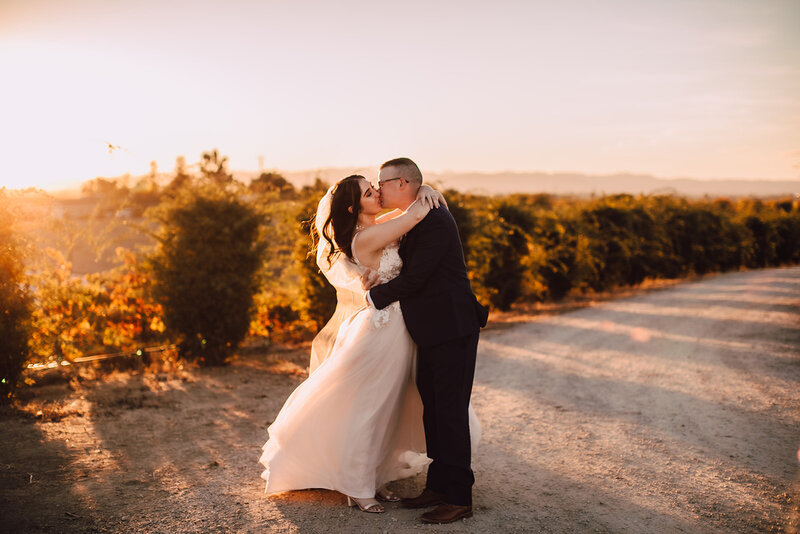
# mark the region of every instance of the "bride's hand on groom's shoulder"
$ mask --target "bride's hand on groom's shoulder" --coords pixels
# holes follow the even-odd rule
[[[361,277],[361,283],[363,291],[367,291],[379,283],[379,275],[376,271],[366,268],[364,272]]]
[[[428,213],[432,209],[430,204],[426,203],[425,200],[417,200],[409,206],[406,212],[416,220],[419,221],[423,219]]]
[[[429,209],[438,208],[442,203],[447,209],[447,202],[442,194],[426,184],[423,184],[420,188],[416,198],[419,203],[425,204]]]

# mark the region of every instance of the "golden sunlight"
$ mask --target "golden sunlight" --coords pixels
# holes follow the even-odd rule
[[[2,178],[1,185],[13,188],[37,187],[47,189],[75,187],[81,182],[100,176],[112,177],[127,174],[144,174],[159,153],[135,145],[140,139],[159,136],[152,132],[157,126],[143,121],[139,106],[148,96],[137,77],[145,65],[133,65],[101,52],[28,42],[21,39],[3,47],[2,61],[13,78],[24,79],[26,84],[9,84],[3,88],[5,100],[16,103],[7,110],[6,121],[15,127],[5,131],[3,145],[11,148],[14,155]],[[148,111],[165,117],[169,112],[169,107],[158,105],[157,99],[151,99]],[[174,160],[175,153],[168,157]]]

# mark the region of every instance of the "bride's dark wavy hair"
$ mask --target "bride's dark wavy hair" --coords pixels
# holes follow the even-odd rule
[[[365,179],[362,175],[351,175],[344,178],[337,183],[332,191],[330,214],[323,225],[321,239],[325,239],[330,244],[330,251],[327,257],[329,265],[336,253],[344,253],[349,259],[353,259],[351,246],[361,207],[361,188],[358,181]]]

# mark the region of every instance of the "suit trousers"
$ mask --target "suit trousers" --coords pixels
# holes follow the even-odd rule
[[[473,335],[459,338],[438,345],[418,348],[417,383],[423,406],[423,419],[428,457],[432,459],[427,476],[426,487],[434,491],[445,494],[445,502],[456,505],[471,506],[474,477],[471,467],[471,448],[468,412],[475,368],[479,332]]]

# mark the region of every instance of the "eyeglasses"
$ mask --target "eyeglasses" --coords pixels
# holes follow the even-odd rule
[[[374,186],[376,190],[380,190],[383,184],[396,180],[400,180],[404,178],[400,177],[396,177],[390,179],[377,181],[375,185]]]

